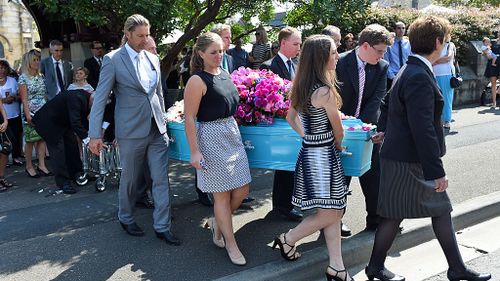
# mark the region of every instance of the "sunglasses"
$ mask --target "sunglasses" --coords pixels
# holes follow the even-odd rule
[[[103,47],[94,47],[93,49],[99,50],[103,49]]]
[[[273,49],[278,49],[280,47],[278,46],[272,46]]]
[[[261,34],[257,32],[257,33],[254,34],[258,36],[260,35],[261,35]]]

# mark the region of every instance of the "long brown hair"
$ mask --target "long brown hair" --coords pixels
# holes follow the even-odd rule
[[[298,112],[308,112],[308,106],[312,92],[313,86],[319,83],[325,84],[333,93],[337,101],[339,109],[342,103],[341,98],[336,88],[337,84],[336,79],[335,70],[328,70],[327,68],[330,57],[331,49],[335,44],[331,37],[324,35],[312,35],[306,39],[303,45],[300,56],[300,61],[298,65],[290,96],[291,104]]]
[[[217,41],[222,43],[222,39],[217,33],[211,32],[207,32],[200,35],[197,39],[195,44],[193,48],[190,64],[191,71],[190,69],[191,75],[197,71],[204,69],[204,64],[203,60],[199,54],[199,51],[205,52],[209,45]]]

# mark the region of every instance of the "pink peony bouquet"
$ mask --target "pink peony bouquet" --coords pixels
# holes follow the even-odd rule
[[[240,67],[231,74],[232,82],[235,84],[240,96],[240,100],[235,115],[238,125],[272,124],[275,117],[281,118],[285,118],[287,114],[290,102],[287,98],[289,92],[291,88],[291,81],[282,78],[270,71],[266,70],[255,70],[248,68]]]

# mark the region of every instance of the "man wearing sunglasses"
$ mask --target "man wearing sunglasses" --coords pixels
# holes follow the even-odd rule
[[[384,57],[384,58],[389,64],[387,86],[387,90],[389,90],[392,84],[393,80],[401,68],[406,62],[411,52],[411,47],[408,38],[404,37],[406,29],[404,22],[397,22],[394,29],[395,35],[394,41],[392,45],[388,49]]]
[[[104,53],[103,46],[101,42],[97,41],[93,41],[90,45],[90,49],[93,57],[87,58],[84,62],[84,66],[89,70],[89,74],[87,80],[90,85],[96,90],[99,79],[100,70]]]
[[[389,31],[383,26],[376,24],[372,24],[364,28],[359,35],[359,45],[355,49],[341,54],[336,69],[337,78],[339,82],[339,91],[342,98],[342,106],[341,110],[344,114],[356,117],[366,123],[378,124],[377,123],[381,101],[386,92],[388,63],[383,58],[388,46],[391,42]],[[379,222],[379,218],[376,212],[377,208],[379,184],[379,154],[380,144],[374,144],[372,158],[371,169],[358,178],[365,198],[366,209],[367,213],[365,230],[370,231],[375,231]],[[351,177],[347,177],[347,182],[350,183]]]

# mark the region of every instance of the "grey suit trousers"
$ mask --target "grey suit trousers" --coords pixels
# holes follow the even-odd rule
[[[150,132],[146,137],[133,139],[123,138],[117,138],[120,149],[120,154],[122,169],[119,190],[119,206],[118,217],[120,221],[125,224],[129,224],[135,222],[134,213],[134,208],[137,197],[137,189],[143,188],[137,185],[137,179],[143,177],[145,163],[149,168],[152,184],[152,193],[155,204],[155,208],[153,213],[154,229],[158,232],[163,232],[169,230],[171,225],[170,203],[168,173],[168,138],[160,133],[155,123],[153,121]]]

